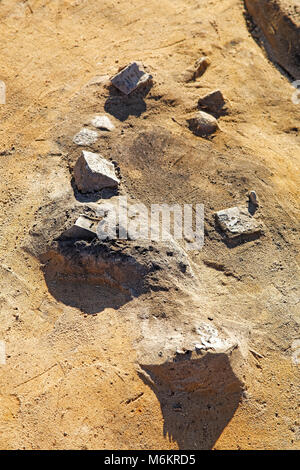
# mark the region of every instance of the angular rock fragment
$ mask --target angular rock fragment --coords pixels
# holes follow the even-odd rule
[[[115,127],[107,116],[103,115],[99,116],[95,116],[91,121],[91,125],[92,125],[97,128],[102,129],[109,131],[111,131],[116,128]]]
[[[225,104],[225,101],[221,91],[219,90],[215,90],[210,93],[199,99],[198,104],[198,106],[206,111],[213,113],[217,113],[221,111]]]
[[[72,226],[68,229],[63,232],[60,238],[63,239],[71,239],[90,240],[96,237],[96,232],[97,222],[84,216],[80,216]]]
[[[83,146],[88,146],[96,142],[99,136],[98,132],[85,128],[83,128],[74,136],[73,141],[76,145]]]
[[[207,136],[217,131],[218,127],[219,128],[217,120],[211,115],[202,111],[198,111],[194,117],[188,120],[189,127],[195,135],[200,136]]]
[[[223,210],[219,211],[215,214],[217,222],[221,229],[225,234],[227,238],[231,239],[245,235],[261,234],[262,230],[262,224],[255,219],[251,215],[246,207],[236,206]]]
[[[210,65],[211,63],[210,59],[207,57],[203,57],[199,59],[198,59],[193,66],[187,69],[182,75],[182,79],[186,82],[194,81],[198,78],[202,76]]]
[[[133,62],[123,69],[111,79],[111,83],[118,89],[125,94],[128,95],[136,89],[151,83],[153,77],[145,71],[142,64],[138,62]]]
[[[258,202],[257,196],[255,190],[254,192],[253,190],[249,192],[249,200],[251,203],[252,204],[256,207],[259,205]]]
[[[107,187],[118,187],[119,181],[115,173],[114,165],[110,162],[104,159],[101,155],[91,152],[83,151],[76,163],[74,169],[74,175],[75,183],[80,192],[86,193],[100,190]]]

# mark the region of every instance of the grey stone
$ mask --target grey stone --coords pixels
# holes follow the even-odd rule
[[[96,237],[96,230],[97,224],[95,221],[84,216],[80,216],[72,226],[68,229],[63,232],[61,236],[62,239],[77,239],[88,240],[92,239]]]
[[[195,135],[202,136],[207,136],[217,131],[218,127],[219,128],[217,120],[211,115],[202,111],[198,111],[193,118],[189,119],[188,121],[189,127]]]
[[[83,151],[76,163],[74,169],[74,177],[77,188],[84,193],[98,191],[107,187],[118,187],[119,181],[115,173],[114,165],[110,162],[104,159],[101,155],[87,151]]]
[[[223,210],[219,211],[214,215],[216,215],[216,219],[220,227],[227,237],[231,239],[243,235],[259,234],[262,230],[262,224],[253,217],[251,215],[246,207],[236,206]]]
[[[151,75],[145,72],[142,64],[138,62],[133,62],[123,69],[111,79],[111,83],[118,89],[122,92],[127,95],[136,89],[140,87],[150,83],[152,79]]]
[[[224,106],[225,105],[225,101],[221,91],[219,90],[215,90],[210,93],[199,99],[198,104],[199,107],[204,109],[210,112],[215,113],[219,112]]]
[[[91,121],[91,125],[92,125],[97,128],[102,129],[109,131],[111,131],[116,128],[115,127],[107,116],[103,115],[98,115],[100,116],[95,116]]]
[[[96,142],[99,136],[98,132],[85,128],[83,128],[74,136],[73,141],[76,145],[83,146],[88,146]]]

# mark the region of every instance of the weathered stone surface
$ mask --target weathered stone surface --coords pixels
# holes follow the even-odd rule
[[[145,71],[142,64],[138,62],[133,62],[123,69],[111,79],[111,83],[118,89],[122,92],[127,95],[139,87],[140,87],[151,82],[152,76]]]
[[[219,128],[218,123],[216,119],[211,115],[202,111],[198,111],[194,117],[188,120],[189,127],[195,135],[202,136],[207,136],[215,132]]]
[[[100,116],[96,116],[91,120],[91,124],[95,127],[101,129],[108,130],[106,131],[111,131],[116,128],[115,127],[108,117],[104,115],[98,115]]]
[[[262,224],[252,217],[247,208],[245,207],[236,206],[223,210],[219,211],[215,214],[217,222],[222,230],[228,238],[234,238],[243,235],[259,234],[262,230]]]
[[[107,187],[118,187],[119,181],[115,173],[114,165],[98,154],[90,152],[83,151],[76,163],[74,169],[74,177],[77,188],[84,193],[98,191]]]
[[[202,57],[196,61],[194,65],[186,70],[182,75],[182,79],[186,82],[194,81],[198,78],[202,76],[210,65],[211,63],[210,59],[207,57]]]
[[[88,240],[92,239],[96,237],[96,231],[97,223],[96,221],[84,216],[80,216],[72,226],[68,229],[63,232],[60,239],[73,239]]]
[[[199,107],[212,113],[217,113],[224,107],[225,103],[225,101],[221,91],[219,90],[214,90],[203,97],[199,99],[198,104]]]
[[[73,141],[76,145],[83,146],[88,146],[96,142],[99,136],[98,132],[85,128],[83,128],[74,136]]]

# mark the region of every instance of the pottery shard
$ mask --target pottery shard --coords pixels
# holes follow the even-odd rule
[[[189,127],[195,135],[202,136],[207,136],[215,132],[218,128],[218,123],[216,119],[211,115],[202,111],[198,111],[194,117],[188,120]]]
[[[97,224],[95,221],[84,216],[80,216],[72,226],[68,229],[63,232],[61,236],[62,239],[71,239],[90,240],[96,237],[96,232]]]
[[[104,159],[101,155],[91,152],[83,151],[76,163],[74,169],[74,177],[77,188],[84,193],[98,191],[107,187],[117,187],[119,182],[119,181],[115,173],[114,165],[110,162]]]
[[[152,80],[152,76],[145,71],[142,64],[138,62],[132,62],[113,77],[112,76],[111,82],[115,87],[125,94],[128,95],[133,91],[138,88],[145,85],[150,83]]]
[[[217,222],[222,230],[228,238],[234,238],[243,235],[259,234],[262,230],[262,224],[258,222],[255,218],[253,218],[246,207],[235,206],[224,210],[219,211],[215,214]]]
[[[209,112],[216,113],[220,111],[224,106],[225,105],[225,101],[221,91],[219,90],[215,90],[210,93],[199,99],[198,104],[199,107],[204,109],[208,111]]]

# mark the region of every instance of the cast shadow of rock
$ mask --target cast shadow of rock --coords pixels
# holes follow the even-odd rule
[[[74,196],[77,201],[81,203],[96,202],[101,201],[99,200],[109,199],[120,194],[118,188],[103,188],[102,190],[89,193],[84,193],[80,192],[76,186],[75,181],[73,176],[71,180],[71,185],[73,190]]]
[[[123,254],[119,251],[110,251],[108,247],[90,244],[83,242],[61,242],[56,242],[56,249],[50,251],[41,257],[44,276],[49,292],[55,299],[67,305],[80,309],[83,313],[92,314],[100,313],[106,308],[118,309],[125,304],[145,291],[147,287],[143,281],[147,269],[134,258]]]
[[[232,418],[239,404],[242,394],[242,384],[233,371],[226,353],[213,354],[209,353],[204,356],[195,359],[185,358],[160,365],[143,365],[140,377],[155,393],[160,403],[164,422],[164,435],[168,437],[170,441],[176,441],[180,450],[197,450],[212,449],[214,445]]]
[[[118,309],[132,299],[129,293],[123,292],[116,288],[103,284],[91,284],[83,280],[71,280],[61,274],[54,279],[48,278],[46,274],[45,277],[49,293],[57,300],[68,306],[74,307],[87,314],[96,314],[100,313],[107,308]]]
[[[106,101],[104,107],[105,111],[121,121],[125,121],[130,115],[134,116],[139,117],[146,111],[147,107],[145,100],[146,95],[148,94],[152,86],[152,82],[134,91],[128,95],[123,94],[112,85],[109,88],[109,96]]]

